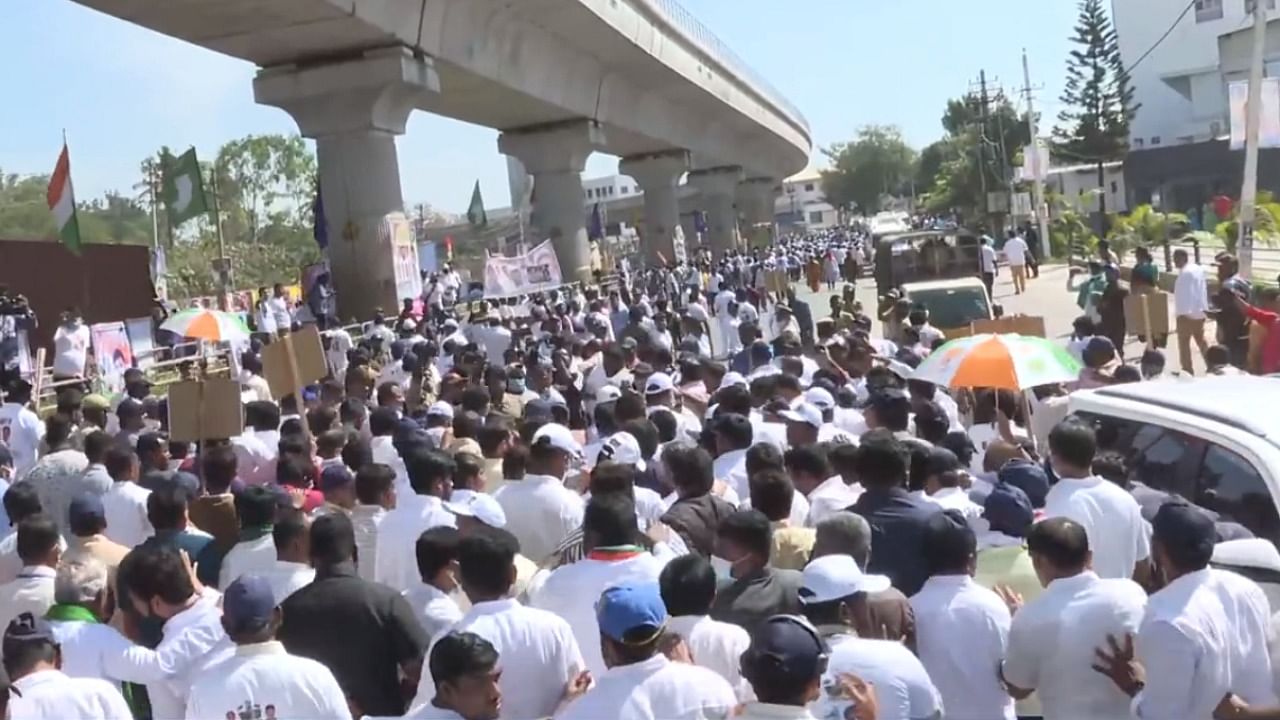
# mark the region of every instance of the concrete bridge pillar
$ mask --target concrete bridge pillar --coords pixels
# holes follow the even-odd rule
[[[644,194],[644,222],[643,247],[645,261],[648,266],[674,265],[677,260],[674,240],[677,233],[683,234],[681,226],[677,190],[677,183],[689,166],[689,154],[685,151],[672,151],[664,153],[624,158],[619,164],[619,173],[635,178]],[[688,237],[684,236],[683,241],[688,243]]]
[[[742,168],[738,166],[728,166],[693,171],[688,174],[688,183],[698,189],[701,194],[701,206],[706,214],[707,232],[704,240],[717,258],[724,256],[727,251],[740,248],[735,205],[737,187],[742,178]]]
[[[504,131],[497,142],[501,153],[517,157],[534,179],[533,200],[535,224],[552,240],[560,267],[562,279],[566,282],[591,280],[591,257],[586,226],[585,194],[581,182],[581,173],[589,156],[604,142],[603,132],[593,121],[577,120],[536,127]]]
[[[404,211],[395,138],[404,133],[409,113],[428,96],[439,91],[439,80],[431,59],[416,57],[403,48],[388,48],[320,65],[270,67],[260,71],[253,83],[256,102],[281,108],[293,117],[303,136],[316,139],[318,168],[329,241],[328,253],[341,318],[369,318],[377,307],[393,313],[400,305],[395,274],[395,247],[378,231],[388,213]]]
[[[771,234],[771,228],[764,225],[772,223],[777,184],[772,177],[752,177],[741,182],[738,187],[738,206],[743,222],[742,232],[748,245],[768,244]]]

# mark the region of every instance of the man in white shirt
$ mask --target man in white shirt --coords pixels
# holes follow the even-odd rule
[[[858,446],[850,444],[837,444],[825,458],[816,448],[792,448],[785,454],[785,467],[795,480],[798,490],[803,485],[812,487],[807,496],[810,508],[805,526],[815,527],[824,520],[856,503],[863,491],[853,469]]]
[[[605,659],[601,653],[600,632],[595,612],[596,602],[605,588],[627,582],[656,583],[664,562],[635,544],[639,535],[633,501],[621,493],[608,493],[593,497],[587,505],[582,525],[585,559],[555,569],[541,586],[531,590],[530,605],[556,614],[568,620],[583,656],[587,668],[597,679],[606,667]]]
[[[1256,584],[1234,572],[1210,568],[1216,534],[1214,522],[1202,509],[1177,500],[1163,504],[1153,518],[1152,555],[1165,586],[1150,597],[1137,637],[1108,637],[1106,646],[1098,648],[1096,670],[1106,673],[1121,691],[1133,697],[1132,716],[1142,719],[1232,717],[1237,714],[1214,715],[1225,695],[1232,694],[1244,703],[1270,709],[1277,705],[1267,648],[1269,609],[1265,595]]]
[[[46,420],[46,442],[48,450],[25,475],[22,481],[31,483],[36,488],[45,512],[55,523],[64,534],[68,532],[68,510],[72,499],[80,493],[82,485],[80,481],[89,464],[88,458],[71,444],[72,426],[70,418],[55,413]]]
[[[276,604],[280,604],[297,590],[311,583],[315,576],[315,571],[309,564],[310,551],[309,542],[310,519],[304,512],[293,508],[277,510],[271,533],[277,559],[273,566],[264,572],[254,571],[270,583]]]
[[[935,717],[942,709],[941,698],[920,661],[898,638],[884,638],[884,629],[873,626],[872,613],[868,610],[869,596],[889,590],[890,584],[888,577],[864,574],[854,557],[844,554],[831,554],[817,558],[804,568],[800,596],[804,615],[830,647],[830,661],[822,679],[823,693],[809,708],[816,718],[841,717],[850,700],[842,693],[840,675],[852,674],[874,685],[878,699],[880,720],[910,720]]]
[[[267,717],[298,718],[331,718],[335,720],[349,720],[351,716],[346,697],[330,670],[314,660],[289,654],[275,636],[281,621],[281,614],[270,583],[260,575],[245,575],[230,585],[223,599],[222,627],[235,646],[233,653],[198,676],[191,688],[185,715],[188,720],[202,720],[246,712],[255,713],[261,707]]]
[[[944,510],[929,516],[923,529],[923,554],[931,575],[919,592],[909,599],[915,617],[917,650],[921,661],[940,694],[947,720],[1014,720],[1014,704],[1000,680],[998,669],[1004,658],[1011,619],[1007,606],[997,594],[975,583],[972,576],[976,568],[976,538],[966,519],[957,510]]]
[[[272,316],[276,332],[281,333],[290,332],[293,322],[291,302],[285,291],[283,284],[278,283],[273,286],[273,296],[267,301],[266,306]]]
[[[240,530],[238,541],[223,557],[218,578],[219,589],[225,589],[241,575],[248,573],[267,573],[272,571],[278,558],[272,534],[272,527],[276,511],[277,495],[275,490],[264,486],[251,486],[243,490],[235,499],[235,508]]]
[[[402,592],[403,597],[413,609],[426,636],[432,638],[449,629],[463,616],[453,594],[460,592],[457,578],[459,533],[456,527],[442,525],[430,528],[423,532],[414,545],[420,581]]]
[[[477,634],[469,632],[449,632],[440,638],[429,651],[425,671],[421,675],[422,683],[431,685],[430,699],[423,704],[418,704],[405,716],[414,720],[494,720],[503,716],[502,712],[519,711],[504,704],[501,678],[510,670],[491,642]],[[399,720],[396,718],[370,718],[366,720]]]
[[[135,547],[154,534],[147,512],[147,500],[151,492],[137,484],[141,465],[133,448],[116,445],[107,451],[104,458],[104,465],[113,482],[111,487],[102,498],[107,524],[104,534],[112,541],[127,548]]]
[[[415,549],[418,538],[428,529],[440,526],[456,527],[455,517],[443,507],[443,501],[452,493],[452,479],[456,467],[452,457],[440,451],[428,449],[420,444],[408,449],[405,464],[413,494],[397,497],[395,509],[387,513],[378,526],[377,537],[378,550],[374,571],[375,580],[401,593],[417,586],[421,581]]]
[[[133,715],[119,690],[101,679],[71,677],[61,671],[57,641],[50,625],[45,619],[31,613],[24,613],[7,624],[3,639],[3,654],[11,685],[5,692],[10,695],[6,703],[8,717],[36,720],[61,720],[73,718],[94,718],[98,720],[131,720]]]
[[[56,380],[76,377],[83,377],[91,339],[89,327],[83,323],[78,311],[69,307],[62,315],[61,323],[54,332],[55,353],[52,365],[52,370]]]
[[[541,426],[533,436],[523,481],[505,484],[493,496],[502,507],[507,520],[506,529],[519,540],[521,554],[538,562],[548,557],[565,537],[582,525],[584,506],[581,496],[564,486],[564,479],[571,468],[581,461],[582,448],[567,427],[553,423]]]
[[[388,466],[374,462],[360,469],[356,474],[355,483],[357,503],[351,510],[350,516],[354,532],[357,551],[357,571],[360,578],[372,582],[375,576],[378,528],[388,512],[396,507],[395,472]]]
[[[1025,241],[1014,231],[1010,230],[1003,249],[1006,261],[1009,265],[1016,294],[1022,294],[1026,288],[1026,266],[1028,247]]]
[[[714,480],[727,484],[739,498],[744,499],[750,496],[746,463],[747,450],[751,448],[753,443],[754,430],[748,417],[734,413],[725,413],[714,418],[709,425],[714,434],[716,451],[716,457],[713,463]]]
[[[58,567],[55,582],[55,603],[45,615],[51,622],[54,636],[61,649],[61,670],[70,677],[98,678],[116,684],[124,680],[116,674],[116,661],[134,645],[116,629],[106,623],[115,609],[109,588],[110,572],[105,563],[90,557],[77,560],[63,560]]]
[[[14,459],[14,480],[21,480],[36,463],[40,445],[45,433],[45,425],[30,407],[32,386],[26,379],[16,378],[10,382],[3,404],[0,408],[0,443],[9,447]]]
[[[19,522],[17,533],[17,550],[23,566],[15,579],[0,586],[0,625],[6,625],[25,611],[41,618],[54,603],[55,577],[60,555],[60,537],[57,528],[47,516],[33,516]]]
[[[741,676],[740,658],[750,644],[750,635],[740,626],[715,620],[708,616],[715,596],[717,581],[715,572],[708,560],[697,553],[678,557],[669,562],[659,575],[659,585],[663,601],[670,616],[666,629],[683,639],[695,664],[713,671],[727,681],[741,700],[751,699],[748,686]]]
[[[1033,565],[1046,591],[1025,605],[1012,592],[1000,591],[1014,612],[1001,674],[1012,695],[1019,700],[1036,691],[1046,718],[1087,718],[1099,720],[1129,720],[1131,699],[1090,666],[1096,662],[1094,649],[1105,646],[1107,636],[1121,637],[1135,633],[1139,628],[1147,601],[1145,590],[1129,579],[1101,579],[1090,569],[1091,555],[1084,527],[1068,518],[1051,518],[1032,525],[1026,540]]]
[[[944,448],[935,447],[928,449],[926,462],[922,465],[924,473],[924,498],[944,509],[951,509],[959,511],[972,523],[982,516],[983,507],[970,500],[967,490],[961,486],[961,474],[963,470],[960,462],[954,453]]]
[[[1150,573],[1149,527],[1142,517],[1140,507],[1132,495],[1113,483],[1092,474],[1091,467],[1096,449],[1095,431],[1085,422],[1069,417],[1050,432],[1049,439],[1051,464],[1060,481],[1050,489],[1046,498],[1044,511],[1045,517],[1066,516],[1085,527],[1093,553],[1093,568],[1100,578],[1132,578],[1142,585]]]
[[[1189,375],[1195,371],[1192,363],[1191,344],[1194,339],[1202,357],[1208,347],[1204,333],[1206,311],[1210,308],[1205,269],[1198,264],[1190,262],[1186,250],[1178,249],[1173,252],[1173,262],[1178,271],[1174,287],[1174,300],[1179,356],[1182,370]]]
[[[668,615],[656,583],[651,580],[629,582],[611,587],[591,600],[596,609],[593,625],[598,623],[597,647],[602,649],[608,669],[593,674],[595,685],[565,709],[557,720],[599,720],[604,717],[619,720],[643,720],[728,717],[738,702],[733,690],[722,677],[705,668],[670,661],[660,650]]]
[[[983,283],[985,285],[989,298],[994,299],[994,289],[993,291],[994,280],[997,270],[997,256],[992,244],[991,237],[983,236],[980,248],[980,271]]]
[[[458,548],[460,580],[472,608],[449,628],[449,634],[473,633],[491,643],[502,659],[503,673],[499,683],[504,698],[500,718],[539,718],[553,715],[567,688],[579,677],[585,666],[579,646],[567,621],[553,612],[524,606],[509,597],[516,575],[514,538],[504,531],[491,528],[477,528],[462,540]],[[431,704],[441,679],[423,672],[413,705],[417,707]]]

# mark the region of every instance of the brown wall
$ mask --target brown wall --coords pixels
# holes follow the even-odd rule
[[[0,239],[0,285],[7,285],[12,293],[26,295],[39,319],[39,326],[32,340],[32,350],[42,346],[51,348],[52,334],[57,325],[59,313],[68,306],[78,306],[88,324],[149,316],[154,295],[149,270],[149,249],[141,245],[86,244],[78,258],[58,242]]]

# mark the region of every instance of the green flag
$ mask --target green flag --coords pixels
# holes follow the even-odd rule
[[[482,227],[487,225],[487,215],[485,211],[478,180],[477,180],[474,187],[470,205],[467,212],[467,218],[471,225],[475,227]]]
[[[201,172],[195,149],[191,149],[179,156],[166,158],[164,165],[162,196],[167,207],[172,225],[177,226],[194,217],[207,213],[209,208],[204,190]]]

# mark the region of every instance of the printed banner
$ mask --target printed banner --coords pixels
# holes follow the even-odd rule
[[[123,374],[125,370],[133,367],[134,357],[124,321],[94,324],[90,328],[92,345],[99,373],[99,379],[110,392],[122,392],[124,388]]]
[[[1261,120],[1259,136],[1259,148],[1273,148],[1280,147],[1280,78],[1265,78],[1262,85]],[[1229,83],[1230,135],[1230,150],[1244,150],[1247,128],[1248,80]]]
[[[411,223],[404,213],[394,212],[385,216],[380,224],[379,231],[379,239],[391,245],[393,261],[393,275],[397,299],[414,298],[421,295],[422,287],[417,244]]]
[[[151,318],[146,317],[125,320],[126,331],[131,347],[134,360],[138,368],[145,370],[155,364],[155,351],[152,332],[153,326]]]
[[[418,244],[418,249],[419,265],[420,271],[429,275],[439,272],[438,248],[436,241],[423,241]]]
[[[563,285],[557,257],[552,242],[548,239],[524,254],[513,257],[491,256],[485,261],[484,297],[502,297],[546,291]]]

